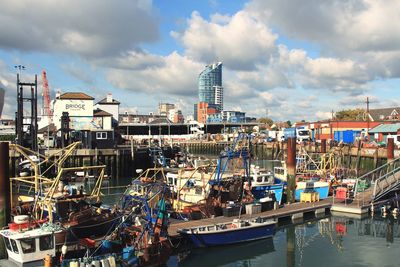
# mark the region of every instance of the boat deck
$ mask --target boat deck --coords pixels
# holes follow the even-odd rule
[[[274,219],[278,220],[282,218],[288,218],[295,219],[303,217],[304,213],[313,212],[317,212],[325,214],[325,209],[332,206],[332,198],[328,198],[318,202],[306,203],[296,203],[284,206],[284,207],[274,210],[267,211],[255,214],[245,214],[241,215],[241,218],[246,219],[261,217],[267,219]],[[180,234],[177,233],[177,229],[196,227],[204,225],[209,225],[225,223],[231,222],[235,217],[228,217],[220,216],[218,217],[210,218],[198,220],[186,221],[176,221],[171,223],[168,230],[170,237],[176,237]]]

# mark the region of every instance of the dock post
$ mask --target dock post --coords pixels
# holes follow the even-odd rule
[[[374,169],[378,168],[378,162],[379,148],[376,148],[375,152],[374,153],[374,167],[373,167]]]
[[[0,188],[2,189],[0,192],[0,227],[6,226],[10,221],[11,205],[10,186],[9,163],[9,142],[0,142]]]
[[[287,169],[287,199],[288,203],[294,203],[295,201],[295,195],[296,181],[295,177],[296,173],[296,140],[294,137],[290,137],[289,139],[288,137],[287,148],[287,163],[286,161]]]
[[[361,161],[361,149],[362,145],[361,140],[358,140],[357,149],[357,153],[356,168],[356,172],[358,178],[359,174],[359,173]]]
[[[321,145],[320,152],[324,154],[326,153],[326,139],[321,139]]]
[[[387,141],[387,162],[392,162],[394,158],[394,139],[392,138],[388,138]]]

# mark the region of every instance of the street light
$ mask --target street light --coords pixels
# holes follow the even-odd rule
[[[14,68],[19,71],[19,75],[21,78],[21,74],[22,70],[25,70],[26,69],[25,66],[21,65],[15,65]]]

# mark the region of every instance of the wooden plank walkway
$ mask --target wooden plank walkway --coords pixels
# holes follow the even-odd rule
[[[332,204],[332,198],[328,198],[318,202],[306,203],[296,203],[285,206],[276,210],[272,210],[263,212],[256,214],[251,215],[245,214],[241,215],[241,218],[246,219],[255,218],[260,217],[268,219],[278,219],[284,217],[289,217],[295,214],[303,213],[312,212],[316,210],[326,208],[330,208]],[[203,219],[199,220],[187,221],[179,221],[172,223],[169,227],[168,232],[171,237],[176,237],[180,234],[176,233],[178,229],[195,227],[205,225],[209,225],[225,223],[230,222],[237,217],[227,217],[219,216],[219,217]]]

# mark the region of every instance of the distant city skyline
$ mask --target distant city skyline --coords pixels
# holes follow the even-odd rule
[[[34,75],[46,70],[52,98],[57,90],[77,92],[81,91],[99,99],[110,93],[121,102],[121,111],[130,110],[145,114],[156,112],[159,101],[177,104],[186,116],[193,113],[193,104],[198,102],[198,75],[208,63],[223,62],[223,72],[224,109],[245,111],[248,116],[264,117],[266,108],[272,120],[279,121],[321,120],[331,118],[331,110],[338,111],[351,108],[364,108],[366,97],[370,99],[370,108],[400,107],[400,34],[400,2],[395,0],[379,1],[366,0],[346,1],[339,0],[325,1],[312,0],[299,3],[288,0],[211,0],[205,1],[183,0],[122,0],[117,2],[104,0],[60,0],[56,1],[0,0],[0,88],[5,88],[4,118],[13,118],[16,110],[16,70],[14,66],[22,65],[26,68],[21,71],[22,81],[32,81]]]

